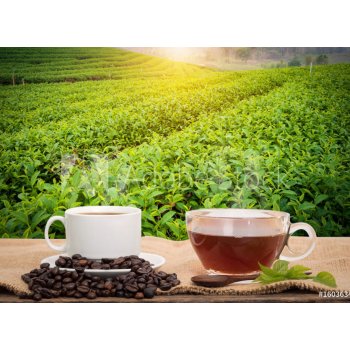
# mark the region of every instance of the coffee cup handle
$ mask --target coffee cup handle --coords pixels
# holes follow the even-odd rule
[[[54,244],[50,241],[49,234],[49,229],[51,225],[54,221],[60,221],[65,227],[65,218],[61,216],[52,216],[48,221],[45,227],[45,238],[46,242],[50,248],[51,248],[58,251],[65,251],[66,249],[66,242],[64,245],[60,246]]]
[[[289,261],[295,261],[303,259],[307,257],[314,250],[316,243],[316,239],[317,237],[315,231],[312,226],[306,223],[296,223],[291,225],[288,239],[295,231],[299,230],[303,230],[307,233],[311,240],[309,246],[306,251],[302,254],[297,256],[288,256],[280,255],[279,259]],[[286,245],[289,250],[293,253],[293,251],[289,248],[288,244],[288,240]]]

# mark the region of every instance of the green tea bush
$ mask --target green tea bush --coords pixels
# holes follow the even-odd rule
[[[121,80],[89,81],[0,87],[0,234],[4,237],[42,237],[46,219],[52,215],[62,215],[67,208],[80,205],[135,205],[143,210],[143,234],[180,240],[187,238],[184,221],[185,211],[198,208],[225,207],[260,208],[289,211],[293,222],[304,221],[314,226],[319,236],[346,236],[350,234],[349,219],[349,195],[350,191],[349,166],[349,91],[350,65],[317,66],[310,77],[308,69],[297,68],[235,73],[192,68],[186,72],[169,67],[169,61],[164,61],[160,70],[148,71],[149,77],[136,78],[126,74]],[[71,69],[73,75],[77,74],[74,61],[86,64],[95,74],[101,67],[103,49],[77,50],[74,59],[70,50],[61,49],[62,59],[48,52],[39,59],[41,48],[36,55],[21,55],[18,48],[17,63],[21,58],[30,73],[33,66],[45,64],[48,78],[54,69],[63,76]],[[144,56],[124,51],[118,58],[123,65],[137,69]],[[63,228],[57,222],[53,227],[52,236],[62,237]],[[171,77],[159,73],[168,69]],[[116,57],[103,57],[106,62]]]

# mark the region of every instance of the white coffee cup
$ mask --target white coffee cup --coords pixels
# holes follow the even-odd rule
[[[65,216],[54,216],[49,219],[45,228],[45,239],[50,248],[65,253],[70,256],[78,253],[88,258],[94,259],[107,258],[113,258],[130,255],[139,255],[141,242],[141,210],[133,207],[111,206],[86,206],[71,208],[65,211]],[[54,245],[49,238],[49,227],[56,220],[61,222],[65,225],[66,241],[62,246]]]

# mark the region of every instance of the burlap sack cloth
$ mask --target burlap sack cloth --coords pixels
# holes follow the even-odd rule
[[[198,287],[191,282],[191,276],[205,273],[191,246],[190,241],[172,241],[154,237],[142,237],[142,251],[158,254],[166,258],[166,264],[159,268],[169,273],[176,272],[181,284],[167,292],[158,292],[162,294],[179,294],[224,295],[264,294],[281,292],[294,288],[317,292],[323,290],[335,290],[350,291],[350,238],[318,238],[316,248],[310,256],[298,263],[311,268],[314,275],[323,270],[330,272],[336,277],[337,289],[327,287],[309,280],[303,280],[283,281],[268,285],[255,284],[233,285],[221,288],[210,288]],[[48,247],[44,240],[32,239],[1,239],[0,244],[0,286],[5,288],[17,294],[28,292],[27,286],[21,279],[21,275],[39,266],[41,259],[58,253]],[[307,238],[299,237],[292,237],[290,241],[294,250],[302,252],[308,244]]]

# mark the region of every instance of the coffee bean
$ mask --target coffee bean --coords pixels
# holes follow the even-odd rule
[[[52,297],[54,297],[55,298],[60,296],[61,292],[58,290],[51,290]]]
[[[124,283],[127,284],[135,284],[136,283],[136,279],[132,277],[128,278],[127,278]]]
[[[72,274],[72,272],[70,271],[65,271],[63,275],[64,278],[70,278]]]
[[[84,286],[79,286],[77,287],[77,291],[78,291],[83,294],[84,294],[88,293],[90,289],[88,288],[90,287]]]
[[[155,294],[156,288],[157,287],[148,287],[144,289],[143,292],[145,298],[153,298]]]
[[[113,265],[118,265],[122,264],[125,260],[125,258],[123,257],[118,258],[113,260]]]
[[[50,264],[48,263],[42,263],[40,266],[41,269],[46,269],[50,267]]]
[[[157,276],[161,278],[166,278],[168,276],[167,273],[166,273],[163,271],[159,271],[158,273],[157,271]]]
[[[82,282],[84,279],[84,274],[80,274],[82,275],[79,275],[78,280],[77,278],[76,283]]]
[[[136,272],[139,274],[147,274],[147,270],[144,268],[139,268],[139,270],[138,268]]]
[[[96,293],[94,291],[90,290],[86,296],[88,299],[95,299],[96,297]]]
[[[166,291],[180,283],[175,273],[168,274],[163,271],[155,272],[149,262],[134,255],[114,259],[104,258],[100,260],[94,260],[83,257],[79,254],[75,254],[72,258],[65,256],[61,256],[56,260],[54,268],[50,268],[47,263],[40,265],[40,268],[31,270],[30,272],[21,276],[31,292],[26,294],[26,297],[36,300],[43,298],[71,297],[80,298],[85,296],[90,299],[94,299],[97,297],[108,297],[112,296],[141,299],[144,298],[152,298],[156,293],[157,288]],[[130,272],[110,278],[105,278],[86,273],[86,269],[93,268],[101,269],[128,268]],[[75,271],[68,271],[64,268],[75,267]]]
[[[101,292],[101,296],[106,297],[110,296],[111,295],[111,291],[107,290],[102,290]]]
[[[46,285],[46,281],[38,278],[35,282],[35,283],[41,285],[39,286],[45,287]]]
[[[123,290],[123,284],[119,282],[116,284],[116,290],[118,291]]]
[[[98,262],[93,262],[90,266],[91,269],[101,269],[102,264]]]
[[[160,289],[163,291],[167,291],[167,290],[171,289],[172,286],[171,283],[165,283],[160,285]]]
[[[33,299],[36,301],[40,301],[42,298],[41,294],[37,293],[36,293],[33,295]]]
[[[134,297],[135,293],[129,292],[130,291],[126,291],[125,290],[124,295],[126,298],[130,298]]]
[[[136,293],[138,291],[138,287],[134,287],[136,286],[130,284],[129,286],[129,284],[125,286],[124,289],[129,292],[132,293]]]
[[[28,275],[22,275],[22,279],[25,283],[29,283],[31,280],[30,276]]]
[[[84,286],[89,286],[90,284],[91,283],[87,280],[85,280],[81,282],[81,285]]]
[[[71,274],[71,277],[74,281],[78,279],[79,277],[79,275],[77,271],[73,271]]]
[[[68,291],[71,290],[75,289],[76,285],[75,287],[75,283],[67,283],[69,284],[65,284],[64,286]]]
[[[71,297],[73,297],[75,295],[76,291],[74,290],[69,290],[66,292],[66,296]]]
[[[105,281],[104,287],[105,289],[110,290],[112,289],[114,285],[113,284],[111,281],[107,281],[106,283]]]
[[[83,273],[85,270],[85,268],[80,266],[80,265],[77,267],[75,267],[75,271],[78,273]]]
[[[120,265],[120,269],[129,269],[131,266],[131,261],[125,261],[121,264]]]
[[[146,284],[144,283],[138,283],[138,288],[139,290],[143,290],[146,286]]]
[[[51,294],[50,290],[46,288],[42,288],[40,292],[40,295],[41,293],[42,297],[47,298],[51,298],[52,295]]]
[[[120,275],[119,278],[119,282],[123,282],[122,283],[126,280],[127,276],[126,274],[122,274],[124,275]]]
[[[124,297],[124,291],[122,290],[118,290],[115,292],[115,296],[118,297]]]
[[[99,282],[97,286],[95,287],[99,289],[104,289],[104,282],[102,281],[100,282]]]
[[[59,273],[59,267],[57,266],[51,269],[51,273],[55,276]]]
[[[56,282],[53,286],[52,288],[55,290],[60,290],[62,287],[62,283],[60,282]]]
[[[130,260],[131,262],[131,266],[141,265],[143,263],[139,260],[141,259],[132,259]]]
[[[144,294],[141,292],[137,292],[134,297],[136,298],[134,299],[143,299],[144,298]]]
[[[135,265],[131,267],[131,271],[133,272],[137,272],[138,268],[139,269],[143,267],[140,265]]]
[[[64,267],[66,263],[65,259],[61,258],[59,258],[59,259],[55,261],[56,266]]]
[[[67,277],[63,279],[62,282],[65,283],[69,283],[73,281],[73,279],[69,277]]]
[[[55,280],[53,279],[48,279],[47,283],[46,284],[47,288],[50,288],[51,289],[55,283]]]
[[[81,267],[84,267],[88,265],[88,260],[86,259],[80,259],[78,262]]]

